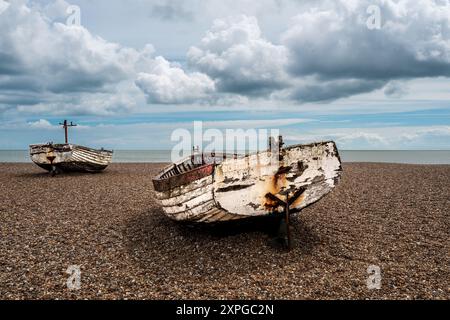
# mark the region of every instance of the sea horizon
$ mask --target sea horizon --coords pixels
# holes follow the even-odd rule
[[[450,164],[450,150],[340,150],[340,155],[343,162],[361,162],[384,163],[424,164]],[[171,150],[135,150],[115,149],[113,157],[113,163],[160,163],[171,162]],[[0,150],[0,163],[29,163],[30,161],[28,150],[6,150]]]

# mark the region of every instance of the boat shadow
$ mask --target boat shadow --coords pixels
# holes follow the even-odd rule
[[[178,223],[177,227],[180,234],[187,237],[192,236],[192,232],[200,237],[216,239],[218,241],[226,240],[228,238],[242,235],[249,236],[253,234],[262,239],[260,248],[270,251],[287,252],[287,243],[281,239],[279,233],[281,218],[280,216],[269,216],[265,217],[260,217],[250,218],[243,220],[230,221],[213,224],[200,224]],[[304,222],[300,217],[292,217],[290,225],[292,241],[297,248],[302,254],[311,254],[315,242],[318,238],[310,228]]]
[[[17,173],[15,176],[19,178],[31,178],[29,179],[38,178],[52,178],[52,179],[68,177],[78,177],[82,176],[101,175],[107,173],[105,172],[64,172],[51,176],[53,175],[49,172],[44,171],[40,172],[27,172]]]
[[[144,269],[151,269],[151,265],[156,263],[167,272],[193,272],[199,269],[202,264],[210,265],[212,270],[232,269],[236,272],[241,274],[251,272],[251,270],[262,268],[255,262],[273,260],[277,261],[296,260],[313,254],[315,247],[320,243],[320,239],[310,227],[299,217],[293,217],[291,226],[292,242],[292,250],[289,251],[273,242],[279,228],[279,217],[267,217],[228,222],[212,225],[195,225],[175,222],[164,216],[161,209],[156,209],[149,212],[144,212],[127,221],[124,227],[124,240],[129,255],[135,263]],[[236,266],[236,256],[240,262]]]

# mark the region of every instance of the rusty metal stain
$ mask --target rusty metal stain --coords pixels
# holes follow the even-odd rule
[[[277,173],[273,176],[269,177],[266,181],[266,188],[261,192],[265,194],[261,199],[261,204],[267,211],[272,212],[279,207],[279,203],[271,198],[266,196],[267,194],[278,195],[276,196],[285,202],[286,197],[280,194],[281,190],[286,187],[287,181],[285,173]]]

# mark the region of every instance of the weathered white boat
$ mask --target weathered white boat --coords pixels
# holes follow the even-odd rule
[[[157,198],[161,201],[164,214],[173,219],[179,221],[206,223],[234,220],[285,213],[288,220],[289,214],[297,212],[321,199],[335,187],[339,180],[342,170],[339,154],[335,142],[329,141],[303,145],[296,145],[285,148],[282,147],[282,141],[277,147],[279,152],[266,151],[248,155],[238,158],[237,156],[229,157],[213,154],[209,156],[201,155],[194,155],[167,167],[153,180]]]
[[[54,144],[50,143],[44,144],[30,145],[30,152],[31,160],[40,167],[55,174],[60,171],[73,171],[96,172],[104,170],[112,161],[112,151],[104,150],[97,150],[73,144]]]
[[[54,174],[64,171],[99,172],[103,170],[111,163],[112,159],[113,151],[101,149],[94,149],[74,144],[68,144],[68,135],[67,128],[73,126],[77,126],[71,123],[69,125],[66,120],[61,124],[65,130],[65,139],[66,143],[62,144],[55,144],[51,143],[43,144],[36,144],[30,145],[30,157],[33,162],[40,167]]]

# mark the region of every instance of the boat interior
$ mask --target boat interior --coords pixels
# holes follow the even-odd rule
[[[205,154],[195,154],[177,163],[172,164],[171,166],[166,168],[160,176],[159,179],[165,179],[188,172],[205,165],[214,164],[219,164],[228,157],[233,157],[237,158],[238,156],[236,153],[235,155],[229,154],[219,154],[215,153]]]
[[[194,148],[191,156],[171,165],[171,166],[166,168],[156,179],[162,180],[188,172],[205,165],[214,164],[220,164],[224,160],[228,158],[232,158],[236,159],[245,157],[249,155],[249,153],[243,154],[233,153],[235,154],[225,153],[218,153],[214,152],[208,153],[199,153],[198,148]],[[279,136],[277,141],[273,136],[269,138],[268,146],[268,150],[281,150],[283,145],[283,141],[281,136]]]

